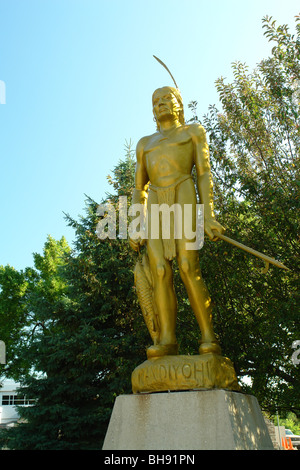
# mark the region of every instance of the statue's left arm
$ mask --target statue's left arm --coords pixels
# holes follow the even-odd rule
[[[213,199],[213,183],[209,158],[209,147],[207,142],[205,130],[201,125],[194,124],[190,126],[194,147],[194,162],[197,174],[197,187],[201,203],[204,205],[204,230],[211,240],[215,240],[218,238],[213,234],[212,230],[216,230],[219,232],[223,233],[224,229],[215,219]]]

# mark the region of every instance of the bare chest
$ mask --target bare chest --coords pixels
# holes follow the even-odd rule
[[[179,132],[168,137],[157,133],[151,138],[144,149],[145,164],[151,181],[151,175],[156,176],[161,176],[172,173],[190,173],[193,165],[193,146],[192,137],[186,132]]]

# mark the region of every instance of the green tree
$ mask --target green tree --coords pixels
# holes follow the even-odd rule
[[[45,327],[44,308],[45,303],[51,304],[62,295],[65,285],[60,275],[60,270],[64,254],[70,250],[64,236],[59,242],[49,236],[44,246],[43,256],[37,253],[33,254],[34,262],[34,267],[19,271],[10,266],[0,266],[0,337],[6,343],[7,363],[0,371],[4,375],[18,381],[30,373],[34,365],[35,353],[32,357],[28,354],[33,340],[40,329]]]
[[[12,449],[101,449],[115,397],[120,394],[131,392],[131,373],[134,367],[144,359],[146,331],[141,328],[142,320],[133,287],[133,270],[135,255],[129,248],[127,240],[110,239],[100,240],[97,235],[97,225],[99,221],[96,202],[88,198],[86,204],[86,214],[77,221],[67,215],[67,221],[75,230],[74,249],[64,251],[60,267],[58,283],[53,284],[53,276],[45,277],[45,283],[32,294],[38,317],[43,319],[41,328],[35,330],[28,352],[31,358],[35,355],[34,361],[35,375],[26,378],[20,391],[36,401],[29,408],[20,407],[20,414],[24,421],[9,431],[6,437],[6,444]],[[126,180],[133,177],[134,165],[129,149],[127,159],[116,167],[110,181],[123,195],[127,195]],[[35,260],[38,268],[43,269],[50,263],[44,255]],[[108,202],[117,205],[116,195],[111,194],[101,203]]]
[[[280,418],[279,421],[279,425],[291,430],[294,434],[299,435],[300,435],[300,420],[298,419],[297,418],[295,414],[291,412],[287,412],[285,418]],[[278,421],[276,416],[273,420],[275,426],[278,425]]]
[[[268,17],[263,23],[267,36],[275,43],[271,57],[261,62],[251,74],[245,64],[233,64],[234,82],[227,85],[222,77],[216,83],[222,106],[220,113],[213,105],[203,120],[210,141],[211,161],[215,185],[215,203],[218,220],[227,227],[229,236],[279,259],[291,269],[287,272],[274,268],[262,275],[262,265],[258,260],[223,242],[206,242],[200,253],[201,270],[215,304],[214,323],[221,342],[223,353],[232,359],[239,378],[246,376],[252,378],[252,386],[243,385],[244,390],[256,395],[262,407],[273,413],[277,406],[282,416],[288,411],[299,413],[299,381],[296,365],[291,362],[293,340],[299,340],[297,285],[298,262],[296,238],[299,203],[299,186],[297,182],[299,167],[299,104],[297,100],[296,85],[299,78],[299,17],[296,22],[297,36],[291,35],[286,26],[278,26]],[[23,392],[35,400],[34,406],[20,409],[21,416],[27,421],[8,431],[7,444],[14,449],[101,449],[115,397],[131,391],[130,375],[135,366],[145,360],[145,349],[151,341],[144,324],[133,287],[133,270],[136,259],[126,240],[118,238],[99,240],[96,227],[103,216],[97,215],[98,203],[87,198],[85,215],[76,220],[66,215],[67,221],[76,231],[73,250],[52,240],[42,256],[35,255],[35,268],[19,273],[8,266],[1,270],[2,326],[5,312],[10,311],[11,332],[3,326],[4,338],[16,357],[10,353],[7,369],[23,378]],[[175,264],[175,283],[178,296],[178,337],[181,353],[196,353],[199,331]],[[118,196],[127,196],[130,203],[135,164],[130,145],[125,161],[121,161],[108,178],[115,191],[101,202],[113,204],[118,214]],[[35,374],[28,375],[29,365],[34,366]]]
[[[28,283],[25,275],[23,272],[19,272],[12,267],[8,265],[6,266],[0,266],[0,339],[6,344],[6,353],[8,365],[11,366],[11,357],[20,357],[17,351],[22,335],[21,333],[22,329],[27,322],[27,312],[23,300],[28,288]],[[4,370],[4,365],[0,366],[0,380],[2,370]]]
[[[223,242],[206,244],[202,254],[203,270],[215,302],[215,321],[224,351],[234,362],[239,376],[250,376],[253,382],[251,392],[256,395],[262,406],[275,412],[276,405],[282,410],[290,409],[299,415],[299,374],[291,359],[293,353],[292,342],[300,338],[299,325],[299,300],[298,296],[299,250],[297,239],[299,212],[299,159],[300,137],[299,121],[300,113],[296,87],[300,76],[300,21],[296,16],[296,35],[290,34],[287,26],[277,26],[275,21],[267,17],[262,21],[266,36],[275,43],[271,57],[262,61],[252,73],[245,64],[233,63],[234,82],[227,84],[222,77],[215,82],[222,106],[221,112],[213,105],[202,121],[209,136],[212,168],[215,185],[215,202],[219,220],[227,229],[229,236],[279,260],[289,267],[289,271],[272,268],[265,274],[261,273],[262,264],[254,258]]]

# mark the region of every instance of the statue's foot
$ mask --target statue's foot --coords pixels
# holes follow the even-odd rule
[[[199,348],[199,352],[200,356],[202,354],[212,353],[216,354],[221,355],[221,349],[219,343],[216,341],[206,342],[202,341]]]
[[[175,344],[159,344],[150,346],[147,350],[147,358],[149,359],[157,357],[165,356],[170,355],[177,355],[178,353],[178,345],[177,343]]]

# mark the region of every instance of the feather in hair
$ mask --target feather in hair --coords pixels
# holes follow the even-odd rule
[[[174,83],[176,88],[179,89],[177,84],[172,74],[169,69],[159,58],[154,55],[152,56],[167,70],[171,77]]]

